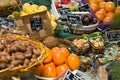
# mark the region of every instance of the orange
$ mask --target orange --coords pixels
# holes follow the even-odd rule
[[[105,9],[100,9],[100,11],[99,9],[100,13],[102,13],[105,17],[106,13]]]
[[[50,49],[46,47],[45,49],[47,54],[48,54],[48,57],[42,62],[44,63],[48,63],[52,61],[51,49],[50,51]]]
[[[103,0],[97,0],[98,3],[103,2],[105,1]]]
[[[59,75],[63,73],[65,71],[69,69],[69,66],[67,64],[63,64],[56,67],[57,76],[58,75]]]
[[[75,54],[70,54],[66,60],[65,63],[66,61],[66,65],[67,63],[71,70],[73,70],[78,69],[80,66],[80,61],[79,57]]]
[[[112,18],[110,17],[105,17],[103,21],[104,22],[108,22],[112,21]]]
[[[109,12],[105,15],[108,17],[114,18],[114,13],[113,12]]]
[[[99,4],[99,8],[104,9],[106,5],[106,2],[100,2]]]
[[[56,77],[56,70],[55,66],[53,62],[50,63],[46,64],[45,64],[42,72],[42,76],[45,77]]]
[[[39,76],[40,76],[43,70],[44,66],[45,65],[41,64],[33,70],[33,73]]]
[[[98,1],[96,0],[89,0],[89,2],[88,0],[89,4],[98,4]]]
[[[112,11],[113,12],[114,11],[116,7],[114,2],[109,1],[109,2],[106,3],[105,9],[107,12],[111,12]]]
[[[117,7],[115,10],[115,14],[120,14],[120,7]]]
[[[90,4],[90,8],[94,11],[92,12],[95,12],[99,10],[99,8],[97,4]]]
[[[67,48],[63,47],[60,48],[62,53],[63,53],[66,58],[67,58],[70,53]]]
[[[104,14],[103,14],[100,12],[96,12],[96,14],[95,14],[99,21],[102,22],[104,18]]]
[[[61,49],[58,47],[54,47],[51,51],[52,56],[54,64],[56,65],[60,65],[64,63],[66,58],[64,54],[62,54]]]

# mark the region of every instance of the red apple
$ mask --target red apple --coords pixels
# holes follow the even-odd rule
[[[63,4],[67,4],[72,1],[70,0],[61,0],[61,3]]]
[[[56,8],[61,8],[62,6],[61,7],[61,2],[55,2],[55,3]]]

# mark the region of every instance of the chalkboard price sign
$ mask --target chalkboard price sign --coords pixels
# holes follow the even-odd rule
[[[38,30],[38,32],[41,28],[42,30],[42,25],[41,18],[31,18],[30,21],[32,30]]]
[[[15,24],[15,23],[14,19],[1,18],[0,19],[0,27],[9,27],[13,28]]]
[[[120,6],[120,0],[117,0],[117,6]]]
[[[67,22],[73,24],[75,24],[82,25],[82,21],[80,16],[72,15],[68,15],[67,18]]]
[[[70,12],[70,8],[61,8],[59,9],[60,15],[66,15]]]
[[[74,75],[71,71],[68,70],[65,75],[63,79],[64,80],[81,80],[78,76]]]
[[[86,4],[78,8],[80,12],[90,12],[90,9],[88,4]]]
[[[119,42],[120,40],[120,30],[117,30],[113,31],[109,31],[105,33],[107,37],[109,42]]]

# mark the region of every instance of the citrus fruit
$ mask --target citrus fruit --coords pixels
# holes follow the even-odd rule
[[[52,61],[52,59],[51,50],[49,48],[45,47],[46,53],[48,54],[47,58],[42,62],[44,63],[48,63]]]
[[[100,8],[99,13],[102,13],[105,17],[106,13],[105,9],[101,9]]]
[[[109,12],[105,15],[108,17],[114,18],[114,13],[113,12]]]
[[[33,68],[33,73],[39,76],[40,76],[43,70],[44,66],[45,65],[41,64],[39,66],[34,69]]]
[[[114,2],[109,1],[109,2],[106,3],[105,10],[108,12],[114,11],[116,7]]]
[[[57,76],[58,75],[59,75],[63,73],[65,71],[69,69],[69,66],[67,64],[63,64],[56,67]]]
[[[46,64],[45,64],[42,72],[42,76],[45,77],[56,77],[56,70],[55,66],[53,62],[50,63]]]
[[[63,53],[66,58],[67,58],[70,53],[67,48],[63,47],[59,48],[61,49],[62,55]]]
[[[120,14],[120,7],[117,7],[115,10],[115,14]]]
[[[99,21],[102,22],[104,18],[104,14],[100,13],[101,12],[96,12],[96,14],[95,14]]]
[[[112,18],[110,17],[105,17],[103,20],[103,22],[108,22],[112,21]]]
[[[104,9],[106,4],[106,2],[100,2],[99,4],[99,8]]]
[[[99,8],[97,4],[90,4],[90,8],[95,12],[99,10]]]
[[[64,54],[62,54],[61,49],[58,47],[54,47],[51,51],[52,56],[54,64],[56,65],[60,65],[64,63],[66,58]]]
[[[89,0],[89,2],[88,0],[89,4],[98,4],[97,0]]]
[[[97,0],[98,3],[103,2],[105,1],[103,0]]]
[[[79,57],[75,54],[70,54],[66,60],[65,63],[66,61],[66,65],[67,63],[71,70],[73,70],[78,69],[80,66],[80,61]]]

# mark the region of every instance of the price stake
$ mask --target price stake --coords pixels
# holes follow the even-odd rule
[[[0,19],[0,27],[8,27],[13,28],[15,24],[15,23],[14,19],[1,18]]]
[[[68,15],[67,18],[67,22],[73,24],[82,25],[82,21],[80,16],[74,15]]]
[[[41,28],[42,30],[42,23],[41,18],[31,18],[30,21],[32,30],[38,30],[38,32]]]
[[[66,15],[70,12],[70,8],[61,8],[59,9],[60,15],[66,16],[64,15]]]
[[[88,4],[87,4],[85,5],[84,5],[78,8],[80,12],[90,12],[90,8]]]
[[[117,0],[117,7],[120,6],[120,0]]]
[[[105,33],[107,37],[109,42],[120,42],[120,30],[115,30],[113,31],[109,31]]]
[[[73,74],[72,72],[68,70],[65,75],[63,79],[64,80],[81,80],[78,76]]]

